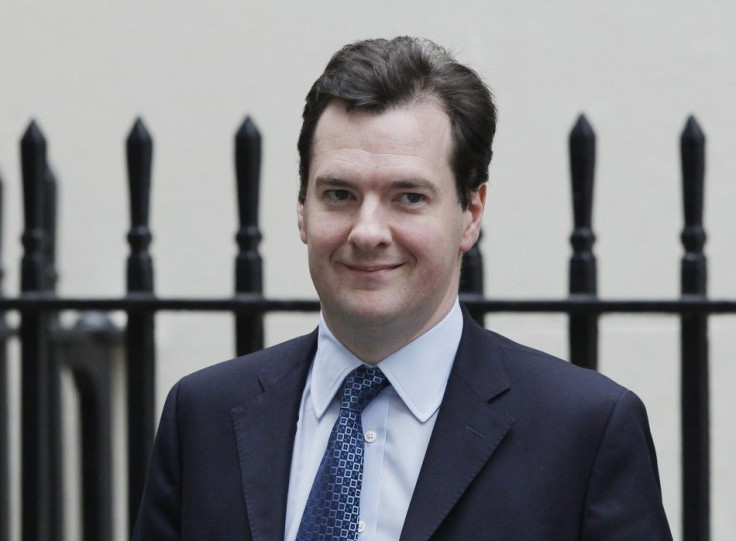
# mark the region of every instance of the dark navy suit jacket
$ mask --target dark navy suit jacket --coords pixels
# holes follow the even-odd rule
[[[520,345],[476,325],[466,314],[463,334],[401,535],[401,541],[441,540],[546,541],[583,540],[654,541],[672,539],[662,505],[655,453],[644,405],[634,394],[599,374]],[[301,396],[316,346],[316,332],[256,353],[210,367],[182,379],[168,395],[161,419],[134,536],[136,540],[251,540],[272,541],[283,540],[291,457]]]

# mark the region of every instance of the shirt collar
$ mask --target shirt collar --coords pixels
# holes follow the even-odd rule
[[[462,334],[463,319],[457,298],[452,309],[440,322],[416,339],[380,362],[379,366],[400,398],[415,417],[421,422],[427,421],[439,407],[443,397],[447,381]],[[317,351],[310,375],[310,393],[315,413],[320,419],[325,412],[348,374],[363,363],[334,337],[320,314]]]

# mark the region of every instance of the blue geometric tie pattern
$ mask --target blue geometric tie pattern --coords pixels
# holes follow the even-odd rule
[[[343,385],[340,413],[331,433],[326,450],[315,477],[295,541],[340,541],[357,539],[363,469],[364,446],[361,413],[366,406],[388,383],[384,374],[376,367],[361,365],[347,376]]]

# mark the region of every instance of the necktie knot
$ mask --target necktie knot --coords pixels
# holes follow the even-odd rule
[[[372,366],[361,365],[350,373],[346,378],[343,387],[341,408],[349,410],[360,414],[366,406],[382,389],[388,385],[386,377],[378,367]]]

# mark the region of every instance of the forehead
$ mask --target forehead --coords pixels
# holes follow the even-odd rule
[[[320,168],[329,165],[335,166],[368,165],[376,167],[410,165],[442,169],[438,175],[449,169],[449,159],[451,144],[451,133],[449,117],[435,100],[427,99],[404,106],[394,107],[380,113],[357,111],[348,111],[344,102],[337,100],[331,102],[320,117],[315,132],[310,177]]]

